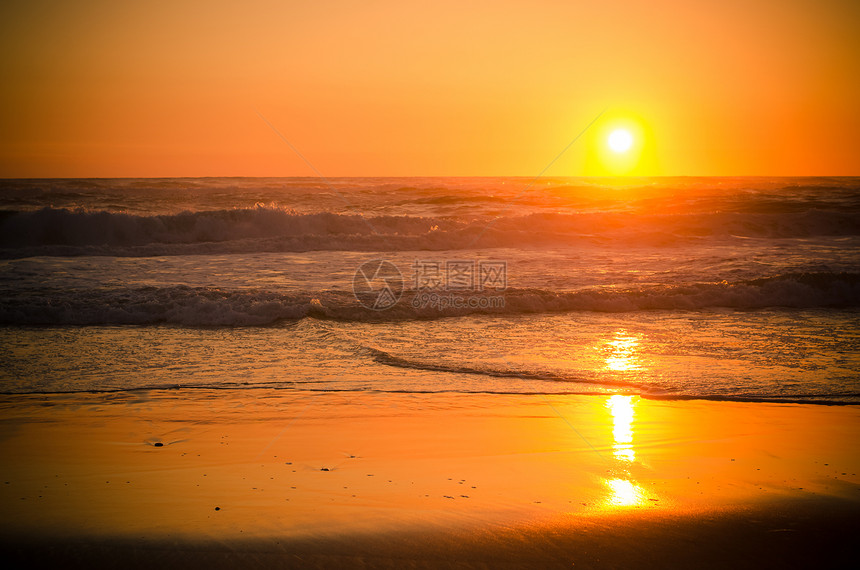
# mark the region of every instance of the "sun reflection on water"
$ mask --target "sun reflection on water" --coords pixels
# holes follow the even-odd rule
[[[615,334],[613,339],[606,342],[603,349],[605,353],[605,366],[608,371],[623,372],[634,371],[640,369],[638,354],[639,350],[640,338],[629,334],[625,329],[620,329]]]

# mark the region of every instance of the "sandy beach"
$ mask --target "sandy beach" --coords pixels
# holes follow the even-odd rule
[[[685,567],[774,567],[792,564],[835,565],[851,552],[850,534],[860,519],[860,459],[855,449],[860,433],[860,409],[844,406],[649,400],[633,396],[578,396],[287,392],[272,390],[168,390],[137,393],[4,396],[2,400],[2,539],[4,554],[26,562],[42,559],[80,566],[185,566],[278,565],[300,567]]]

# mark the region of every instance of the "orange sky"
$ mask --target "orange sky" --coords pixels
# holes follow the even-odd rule
[[[78,1],[6,0],[0,8],[0,73],[0,177],[225,176],[301,176],[314,174],[256,114],[265,115],[324,175],[536,175],[603,109],[607,114],[548,171],[548,175],[612,174],[600,160],[604,132],[613,121],[632,122],[641,131],[642,159],[627,173],[677,175],[859,175],[860,167],[860,3],[855,0],[713,0],[472,2],[344,1]]]

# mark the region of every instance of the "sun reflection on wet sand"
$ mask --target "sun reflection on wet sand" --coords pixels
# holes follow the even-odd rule
[[[613,454],[616,459],[631,462],[635,461],[635,452],[632,445],[633,439],[633,432],[632,425],[634,417],[634,407],[633,400],[634,396],[624,395],[613,395],[607,400],[606,405],[609,409],[613,422]]]
[[[604,483],[609,492],[606,501],[607,505],[613,507],[628,507],[642,505],[647,501],[646,491],[632,479],[630,468],[634,462],[636,457],[633,441],[633,424],[635,416],[635,404],[638,397],[630,395],[613,395],[608,398],[605,404],[612,418],[613,454],[616,464],[613,473],[614,477],[604,479]]]
[[[610,494],[608,498],[608,503],[613,506],[633,506],[644,503],[645,499],[642,487],[628,480],[622,479],[608,479],[604,482],[610,490]]]

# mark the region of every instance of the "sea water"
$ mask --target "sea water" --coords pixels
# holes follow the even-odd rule
[[[247,390],[264,387],[288,390],[582,394],[634,394],[655,398],[693,398],[846,404],[860,401],[860,178],[711,178],[613,179],[551,178],[247,178],[31,180],[0,180],[0,393],[28,393],[149,390],[162,388]]]

